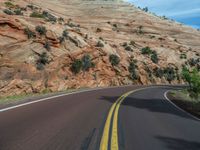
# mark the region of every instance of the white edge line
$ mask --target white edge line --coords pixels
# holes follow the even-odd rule
[[[70,95],[81,93],[86,92],[96,91],[99,90],[112,89],[121,87],[125,87],[134,86],[132,85],[127,85],[125,86],[108,87],[103,87],[91,89],[79,91],[77,91],[69,93],[57,95],[45,98],[39,99],[40,100],[35,100],[30,102],[26,102],[21,104],[9,107],[1,109],[0,108],[0,113],[3,112],[11,110],[17,108],[32,104],[40,102],[45,101],[56,98],[65,96]],[[162,87],[162,85],[154,85],[150,86],[145,88],[151,88]]]
[[[17,105],[13,106],[1,109],[0,108],[0,113],[3,112],[17,108],[28,105],[40,102],[45,101],[56,98],[65,96],[70,95],[81,93],[86,92],[88,92],[100,90],[109,89],[121,87],[125,87],[134,86],[132,85],[128,85],[126,86],[110,87],[108,87],[104,88],[106,87],[99,88],[89,89],[87,90],[77,91],[69,93],[57,95],[45,98],[39,99],[40,100],[36,100],[29,102],[24,103]]]
[[[186,111],[178,106],[170,100],[167,96],[167,93],[171,90],[169,90],[165,92],[164,95],[165,98],[168,102],[181,111],[185,113],[189,116],[198,121],[200,121],[200,119]]]

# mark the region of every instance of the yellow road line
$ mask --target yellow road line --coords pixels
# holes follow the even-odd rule
[[[135,91],[131,91],[125,94],[124,95],[121,100],[117,103],[116,108],[114,113],[113,124],[112,128],[111,143],[111,150],[117,150],[119,149],[118,138],[118,115],[120,106],[124,99],[133,92]]]
[[[113,112],[114,112],[115,107],[117,103],[121,100],[122,96],[112,105],[112,106],[108,114],[108,115],[104,128],[103,134],[100,145],[100,150],[107,150],[108,148],[109,134],[111,121]]]
[[[128,92],[124,94],[119,98],[118,99],[112,106],[109,112],[104,128],[103,133],[103,137],[102,135],[100,146],[100,150],[108,150],[110,128],[112,119],[112,115],[113,117],[113,123],[111,129],[112,130],[111,135],[111,150],[119,150],[118,137],[118,117],[119,109],[121,104],[127,96],[138,91],[139,91],[149,88],[147,87],[148,88],[143,88],[131,91]]]

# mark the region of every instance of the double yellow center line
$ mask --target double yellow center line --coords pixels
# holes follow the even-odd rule
[[[128,96],[133,93],[144,89],[143,87],[142,89],[138,89],[136,90],[130,91],[126,93],[117,99],[117,100],[111,107],[106,120],[103,132],[103,137],[102,135],[100,146],[100,150],[119,150],[118,137],[118,115],[120,106],[124,99]],[[110,141],[110,149],[109,146],[109,138],[111,138]],[[111,132],[111,136],[110,134]]]

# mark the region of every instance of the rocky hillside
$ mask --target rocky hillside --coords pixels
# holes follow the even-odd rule
[[[31,93],[37,93],[46,90],[57,91],[74,88],[87,87],[108,86],[134,84],[154,84],[183,83],[180,77],[182,65],[195,66],[199,69],[200,53],[200,32],[194,29],[175,22],[143,11],[135,7],[128,3],[117,0],[14,0],[0,0],[0,97],[18,94]]]

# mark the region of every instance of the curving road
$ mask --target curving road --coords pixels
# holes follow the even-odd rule
[[[42,100],[31,104],[9,109],[0,109],[0,150],[100,150],[168,150],[200,150],[200,121],[196,120],[184,112],[178,109],[165,99],[164,94],[166,91],[176,87],[152,87],[144,88],[137,86],[129,86],[125,87],[118,87],[84,92]]]

